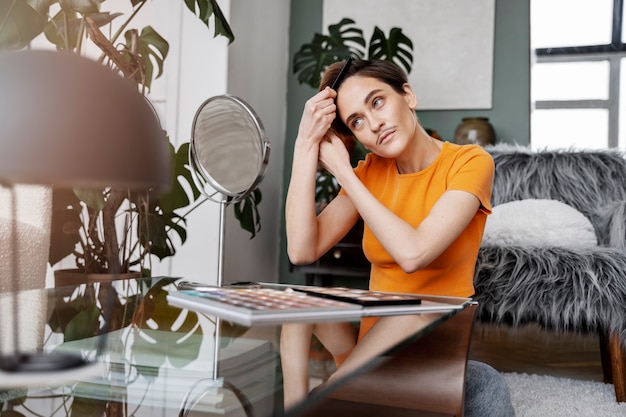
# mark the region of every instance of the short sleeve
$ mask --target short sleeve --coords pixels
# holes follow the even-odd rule
[[[492,210],[491,203],[491,196],[494,176],[495,166],[493,159],[482,147],[475,145],[463,145],[458,152],[451,168],[448,172],[448,182],[447,189],[452,190],[461,190],[466,191],[476,196],[479,200],[481,204],[481,208],[485,213],[490,214]]]

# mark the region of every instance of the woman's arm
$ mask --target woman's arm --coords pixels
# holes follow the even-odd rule
[[[328,87],[308,100],[305,106],[299,127],[298,135],[295,142],[291,177],[287,193],[285,213],[286,219],[287,249],[290,260],[295,264],[305,264],[314,262],[339,240],[356,222],[358,214],[348,199],[334,199],[318,218],[315,205],[315,189],[320,143],[324,140],[336,113],[335,97],[337,93]]]

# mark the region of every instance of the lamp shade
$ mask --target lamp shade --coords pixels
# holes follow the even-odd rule
[[[166,190],[171,184],[171,170],[167,138],[151,105],[138,91],[136,84],[124,79],[109,68],[90,59],[66,52],[31,50],[0,54],[0,179],[11,183],[50,184],[55,186],[92,188],[111,187],[135,190],[152,189]]]

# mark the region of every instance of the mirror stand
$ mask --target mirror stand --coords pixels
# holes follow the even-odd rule
[[[218,288],[224,286],[225,234],[225,223],[226,207],[231,203],[236,203],[246,198],[261,182],[268,164],[270,146],[260,119],[248,104],[239,98],[229,95],[211,97],[199,107],[194,118],[189,151],[189,161],[193,180],[200,191],[209,199],[219,204],[219,228],[217,273],[216,284]],[[214,359],[213,380],[218,380],[219,345],[215,344]],[[221,335],[221,320],[217,317],[215,325],[215,341],[219,340]]]
[[[240,98],[230,95],[213,96],[201,104],[194,117],[189,152],[189,160],[193,179],[199,189],[206,197],[220,205],[217,277],[217,287],[224,285],[224,269],[225,251],[224,246],[226,205],[241,201],[250,195],[262,180],[269,161],[270,146],[259,117],[249,105]]]
[[[226,208],[228,204],[225,198],[218,204],[220,205],[219,212],[219,226],[218,249],[218,254],[217,277],[217,286],[220,287],[223,285],[224,279],[224,274],[225,248],[225,220]]]

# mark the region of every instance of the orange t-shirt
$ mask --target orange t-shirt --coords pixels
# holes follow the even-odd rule
[[[391,211],[415,227],[423,221],[439,198],[448,190],[463,190],[475,195],[482,204],[465,230],[445,251],[428,266],[411,274],[405,273],[381,245],[366,224],[364,229],[363,250],[371,265],[369,289],[380,291],[466,297],[474,294],[473,279],[476,260],[487,217],[491,212],[491,193],[494,171],[494,160],[484,149],[476,145],[459,145],[444,141],[441,152],[432,164],[419,172],[407,174],[399,174],[394,160],[370,154],[355,167],[355,173],[372,194]]]

